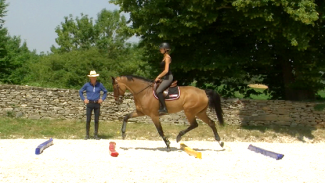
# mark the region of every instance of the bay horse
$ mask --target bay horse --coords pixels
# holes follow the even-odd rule
[[[184,130],[180,131],[176,139],[177,143],[181,140],[182,136],[199,126],[195,118],[197,117],[209,125],[214,133],[215,139],[222,148],[225,144],[221,141],[216,129],[215,122],[208,117],[207,112],[208,108],[214,109],[216,113],[219,122],[222,126],[224,123],[220,96],[212,90],[204,90],[191,86],[179,86],[181,95],[178,100],[166,101],[166,105],[169,113],[176,113],[183,110],[190,125]],[[167,147],[167,151],[170,151],[170,141],[165,137],[159,118],[158,110],[159,108],[159,102],[153,95],[153,90],[154,82],[151,81],[142,77],[129,75],[127,76],[112,77],[112,81],[115,101],[121,103],[126,90],[128,90],[133,94],[136,110],[124,116],[121,132],[122,131],[122,138],[125,139],[126,126],[128,119],[146,115],[151,118],[159,134],[164,141]]]

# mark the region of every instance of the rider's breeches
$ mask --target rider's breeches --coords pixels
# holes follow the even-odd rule
[[[164,77],[164,79],[163,79],[161,84],[159,86],[156,91],[157,95],[159,93],[161,93],[170,86],[173,81],[173,75],[169,74],[171,75],[168,75],[168,77]]]

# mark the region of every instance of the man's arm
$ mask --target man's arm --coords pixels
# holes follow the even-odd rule
[[[103,102],[106,98],[107,96],[107,90],[103,85],[102,83],[101,85],[101,90],[104,92],[102,98]]]
[[[85,99],[84,95],[83,94],[83,93],[86,89],[86,84],[79,90],[79,94],[82,101],[86,100]]]

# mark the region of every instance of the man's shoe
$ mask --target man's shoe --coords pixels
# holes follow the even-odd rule
[[[96,140],[100,140],[101,139],[97,136],[99,135],[94,135],[94,139]]]
[[[84,140],[88,140],[89,139],[89,135],[86,135],[84,139]]]

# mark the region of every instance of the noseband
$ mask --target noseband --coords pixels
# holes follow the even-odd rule
[[[121,90],[116,80],[115,79],[115,83],[114,86],[115,84],[117,88],[117,92],[114,92],[114,98],[116,99],[117,97],[118,101],[120,101],[121,103],[122,98],[124,95],[120,95],[120,91]],[[120,96],[121,96],[121,100],[120,97]]]

